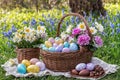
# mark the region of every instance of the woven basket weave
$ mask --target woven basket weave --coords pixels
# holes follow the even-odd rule
[[[38,48],[25,48],[21,49],[16,49],[15,51],[17,54],[18,63],[19,63],[23,62],[21,61],[25,59],[29,60],[33,58],[35,58],[39,59],[39,57],[40,49]]]
[[[74,69],[77,64],[80,63],[88,63],[90,62],[93,55],[93,52],[92,52],[88,50],[84,50],[83,49],[73,52],[68,53],[64,52],[54,52],[54,53],[42,50],[40,50],[41,55],[43,59],[43,61],[46,65],[47,68],[54,71],[58,71],[62,72],[69,71],[72,69]],[[86,27],[87,30],[90,37],[92,38],[92,35],[91,34],[87,23],[83,16],[80,15],[76,13],[69,13],[71,14],[64,15],[61,19],[58,25],[57,36],[58,38],[60,34],[60,26],[65,17],[70,16],[77,16],[85,23]],[[82,48],[84,48],[83,46]]]

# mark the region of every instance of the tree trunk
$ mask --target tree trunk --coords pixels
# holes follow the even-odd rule
[[[98,14],[102,13],[100,14],[105,15],[105,8],[104,10],[103,5],[102,0],[69,0],[69,5],[71,9],[72,12],[82,14],[82,16],[85,11],[88,15],[90,11],[95,12],[99,13]]]

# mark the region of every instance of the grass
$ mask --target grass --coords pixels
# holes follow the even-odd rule
[[[106,4],[105,7],[108,11],[108,15],[107,18],[104,19],[100,17],[96,18],[97,17],[92,17],[92,21],[89,21],[90,16],[89,16],[85,19],[88,20],[90,26],[94,21],[95,19],[104,26],[105,30],[104,31],[106,35],[101,35],[104,41],[104,46],[96,51],[94,54],[94,56],[95,56],[102,59],[103,60],[111,64],[116,64],[120,66],[120,60],[119,55],[120,57],[120,51],[119,49],[120,45],[119,40],[120,42],[119,36],[120,38],[120,33],[116,31],[120,28],[120,26],[117,25],[120,23],[120,6],[118,5]],[[55,32],[56,33],[54,29],[56,29],[57,24],[62,15],[62,11],[54,9],[49,11],[44,10],[37,13],[33,11],[24,9],[18,10],[20,9],[16,9],[11,11],[7,11],[0,9],[2,15],[0,15],[0,33],[4,32],[2,31],[7,31],[13,24],[18,28],[22,28],[26,25],[29,25],[27,24],[23,24],[23,21],[30,22],[33,17],[37,22],[44,22],[44,23],[47,27],[47,31],[50,36],[53,35],[55,36]],[[11,46],[6,44],[7,41],[8,40],[3,38],[2,34],[0,34],[0,65],[5,63],[5,62],[11,58],[15,58],[16,56],[15,51],[14,53],[14,48],[10,48],[10,47]],[[55,77],[51,76],[38,77],[26,78],[16,78],[12,76],[5,76],[5,72],[0,66],[0,80],[76,80],[78,79],[70,78],[66,78],[62,76]],[[120,68],[115,74],[111,74],[100,80],[120,80]],[[52,31],[52,26],[46,21],[46,18],[49,19],[49,22],[51,18],[52,20],[53,21],[54,21],[54,28]],[[68,21],[70,25],[71,18],[67,18],[65,21]],[[65,10],[65,14],[66,13],[70,12],[68,10],[70,9],[66,8]],[[114,28],[111,28],[110,23],[114,24]],[[64,21],[63,25],[64,26],[66,25]],[[43,14],[47,17],[45,18],[44,16],[43,18]],[[49,16],[50,13],[50,18]],[[57,19],[55,20],[52,19]],[[6,25],[6,29],[5,27]],[[64,27],[63,28],[64,30]],[[53,33],[50,33],[51,32]]]

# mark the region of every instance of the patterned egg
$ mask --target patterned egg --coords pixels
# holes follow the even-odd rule
[[[58,52],[62,52],[63,46],[63,44],[61,44],[55,48],[55,51]]]
[[[50,47],[49,50],[51,52],[55,52],[55,48],[54,47]]]
[[[64,47],[70,48],[68,47],[70,46],[69,42],[64,42]]]
[[[81,63],[79,64],[74,68],[78,71],[80,71],[86,68],[86,64],[85,63]]]
[[[70,47],[70,51],[77,51],[78,49],[78,45],[75,43],[71,43],[69,49]]]
[[[57,39],[59,40],[55,40],[55,43],[59,44],[58,45],[64,42],[63,41],[62,39]]]
[[[42,62],[38,62],[34,65],[37,65],[40,69],[42,71],[46,69],[44,68],[46,68],[44,63]]]
[[[37,63],[35,62],[39,62],[39,59],[35,58],[32,58],[30,61],[30,63],[34,65],[35,64]]]
[[[70,49],[66,47],[64,48],[63,48],[62,52],[70,52]]]
[[[26,72],[26,66],[23,64],[18,64],[17,68],[17,72],[21,74],[25,74]]]
[[[53,37],[52,37],[47,40],[53,44],[55,41]]]
[[[91,70],[91,71],[94,70],[95,65],[92,63],[88,63],[86,67],[86,69]]]
[[[52,47],[52,43],[48,41],[45,41],[45,45],[47,48]]]
[[[48,48],[46,47],[41,48],[46,51],[48,51]]]
[[[61,38],[57,37],[54,39],[57,40]]]
[[[31,65],[27,67],[27,72],[30,73],[37,73],[41,70],[40,69],[37,65]]]
[[[54,47],[56,48],[58,45],[59,44],[54,43],[53,46]]]
[[[23,64],[27,67],[31,64],[30,61],[24,59],[23,61],[22,59],[22,64]]]

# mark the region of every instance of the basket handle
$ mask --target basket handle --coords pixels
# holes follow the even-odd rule
[[[76,16],[80,18],[78,19],[81,19],[84,23],[88,32],[88,34],[90,37],[91,38],[92,38],[92,34],[91,33],[87,22],[83,16],[77,13],[71,13],[67,14],[63,16],[58,24],[57,32],[56,36],[59,37],[60,35],[60,26],[64,19],[68,16]]]

